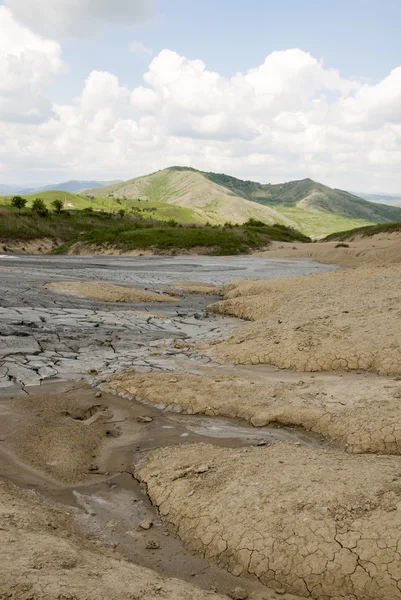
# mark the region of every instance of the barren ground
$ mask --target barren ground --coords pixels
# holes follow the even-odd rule
[[[349,254],[347,270],[323,273],[313,263],[299,263],[282,257],[269,262],[262,257],[251,259],[91,259],[9,259],[0,282],[7,290],[2,299],[0,342],[0,385],[3,389],[0,426],[2,476],[21,487],[36,490],[28,494],[3,484],[0,489],[0,532],[7,555],[0,563],[0,582],[11,600],[75,598],[82,600],[111,597],[133,599],[230,597],[240,599],[401,600],[401,549],[400,309],[400,269],[394,262],[397,240],[388,240],[393,249],[378,253],[362,267],[356,250]],[[123,304],[43,291],[43,282],[95,282],[99,283],[171,293],[167,304]],[[312,244],[324,262],[331,251]],[[29,387],[53,378],[51,387]],[[203,310],[214,301],[213,314]],[[262,279],[276,275],[285,279]]]
[[[133,289],[111,284],[92,282],[75,282],[69,281],[67,282],[54,282],[45,284],[44,288],[61,294],[70,295],[87,298],[91,300],[107,302],[122,302],[126,303],[145,302],[175,302],[172,298],[164,294],[157,294],[147,290]]]
[[[211,308],[216,312],[254,321],[236,329],[231,338],[216,346],[215,351],[219,357],[237,364],[272,364],[278,367],[300,371],[364,370],[386,375],[401,375],[401,269],[399,265],[388,267],[361,267],[334,272],[309,275],[304,278],[295,277],[282,280],[237,281],[227,285],[223,290],[223,300]]]

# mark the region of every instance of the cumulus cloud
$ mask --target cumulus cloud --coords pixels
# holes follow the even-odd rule
[[[5,0],[5,4],[20,22],[34,31],[50,39],[57,39],[68,36],[75,37],[95,32],[100,28],[112,25],[119,25],[126,26],[136,24],[145,21],[155,13],[157,0],[24,0]]]
[[[142,43],[134,40],[130,43],[129,48],[130,52],[138,54],[144,54],[150,56],[154,55],[152,49],[147,47]]]
[[[151,61],[142,85],[132,89],[122,85],[113,73],[93,71],[83,85],[82,93],[73,103],[52,106],[52,116],[27,126],[0,120],[0,172],[9,173],[8,180],[16,179],[11,174],[26,171],[30,180],[36,169],[46,169],[48,173],[58,173],[57,177],[75,176],[82,178],[128,178],[176,164],[229,173],[240,177],[275,182],[309,176],[328,184],[353,190],[400,191],[398,167],[401,160],[401,67],[396,69],[381,81],[374,83],[343,78],[337,70],[328,68],[313,56],[298,49],[270,53],[261,65],[229,78],[208,69],[201,60],[191,60],[170,50],[164,50]],[[48,77],[61,67],[57,44],[52,46],[50,65],[41,64],[38,89],[42,91]],[[39,49],[49,42],[34,36]],[[7,86],[12,90],[13,78],[9,75]],[[20,72],[9,65],[10,74]],[[23,48],[33,43],[28,37]]]
[[[52,111],[51,105],[45,94],[49,80],[54,75],[62,71],[61,48],[56,42],[46,40],[34,34],[29,30],[15,21],[7,7],[0,6],[0,120],[6,121],[39,122],[49,117]]]

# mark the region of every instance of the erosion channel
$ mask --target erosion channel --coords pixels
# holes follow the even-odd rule
[[[240,535],[234,542],[221,528],[225,524],[214,504],[224,502],[220,509],[258,527],[257,513],[264,514],[254,497],[263,484],[256,469],[263,462],[272,479],[280,477],[280,469],[290,464],[293,479],[287,481],[288,497],[297,496],[297,486],[317,487],[323,469],[337,477],[343,459],[353,460],[362,478],[367,465],[347,456],[340,437],[317,425],[323,414],[287,418],[266,417],[266,423],[241,402],[251,395],[254,401],[266,389],[275,399],[302,389],[305,397],[328,394],[334,381],[345,386],[350,380],[360,387],[377,385],[378,376],[364,373],[297,373],[266,365],[232,365],[211,351],[214,342],[229,335],[243,321],[206,310],[219,299],[217,287],[236,279],[285,277],[333,270],[313,262],[259,258],[147,257],[64,257],[6,256],[0,258],[0,458],[1,489],[0,534],[5,557],[0,568],[0,598],[103,598],[118,585],[104,580],[109,567],[126,583],[118,598],[220,598],[226,595],[236,599],[313,598],[359,598],[349,586],[349,594],[328,596],[330,574],[324,574],[318,561],[309,570],[315,585],[292,580],[283,564],[276,568],[255,561],[255,552],[263,553],[262,535],[245,542],[240,557],[227,548],[241,545]],[[246,488],[245,503],[238,507],[219,487],[227,476]],[[287,500],[271,495],[272,511],[288,515]],[[156,572],[121,573],[130,563]],[[215,406],[213,393],[230,400],[224,410]],[[202,500],[200,513],[192,514],[188,506],[197,497]],[[313,472],[314,452],[318,452],[326,463]],[[322,550],[328,562],[337,553],[327,544]],[[393,457],[383,455],[383,471],[391,470]],[[272,556],[282,552],[279,530]],[[313,554],[308,542],[297,553]],[[105,592],[94,591],[95,579]],[[322,510],[332,511],[329,500]],[[183,395],[194,402],[179,402]],[[286,545],[296,544],[286,536]],[[272,447],[270,456],[261,454]],[[206,501],[202,488],[209,490]]]

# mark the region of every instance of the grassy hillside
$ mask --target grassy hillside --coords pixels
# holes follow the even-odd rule
[[[388,223],[370,226],[361,227],[341,232],[337,232],[329,235],[322,241],[351,241],[357,238],[366,237],[371,237],[378,234],[382,234],[401,233],[401,222],[395,222],[391,223]]]
[[[153,201],[146,199],[143,200],[135,198],[131,199],[109,198],[99,196],[91,198],[81,195],[63,191],[54,190],[50,191],[32,194],[22,194],[28,201],[27,207],[31,207],[33,201],[38,197],[42,198],[50,209],[51,202],[57,199],[63,201],[65,210],[81,210],[85,208],[91,208],[95,211],[118,212],[119,209],[123,208],[128,212],[132,211],[144,217],[150,217],[155,220],[165,220],[174,219],[182,223],[203,223],[206,221],[189,208],[183,208],[179,206],[170,205],[164,202]],[[4,196],[0,198],[0,204],[9,205],[12,196]]]
[[[231,191],[211,182],[200,172],[190,169],[171,168],[143,177],[136,178],[125,182],[99,189],[90,190],[85,193],[96,198],[103,196],[110,198],[119,198],[124,197],[130,199],[139,198],[142,202],[147,199],[151,202],[160,202],[182,207],[193,211],[200,221],[215,224],[223,224],[228,221],[235,223],[244,223],[250,218],[261,220],[269,224],[279,223],[289,226],[295,226],[295,223],[271,207],[259,205],[233,194]]]
[[[242,226],[224,226],[180,225],[174,221],[166,222],[140,218],[130,215],[122,218],[94,212],[90,215],[85,211],[57,214],[51,213],[46,217],[37,216],[28,208],[20,213],[14,209],[7,207],[0,207],[0,251],[6,251],[15,242],[49,239],[57,240],[59,246],[58,253],[66,253],[76,242],[98,246],[100,250],[111,248],[124,251],[137,250],[150,250],[168,253],[183,250],[187,251],[203,249],[207,253],[217,255],[227,255],[244,253],[267,246],[270,241],[309,241],[303,234],[281,225],[270,226],[254,221]]]
[[[91,190],[85,193],[96,197],[105,196],[112,199],[123,196],[184,207],[193,210],[201,220],[221,224],[227,221],[242,223],[251,218],[260,219],[268,223],[280,223],[300,229],[306,234],[316,238],[322,237],[332,232],[344,230],[373,223],[390,222],[401,219],[401,208],[372,203],[347,192],[330,188],[309,179],[274,185],[241,180],[224,174],[207,173],[184,167],[173,167],[159,172],[95,190]]]
[[[371,225],[370,221],[363,219],[359,219],[347,218],[340,214],[332,212],[327,212],[312,210],[306,210],[293,205],[280,207],[280,212],[294,222],[297,229],[303,232],[304,234],[313,238],[318,237],[320,238],[328,235],[333,232],[338,232],[343,230]]]
[[[206,176],[212,181],[228,188],[233,192],[256,202],[272,206],[277,209],[281,206],[295,206],[304,210],[315,210],[333,213],[351,219],[363,219],[377,223],[396,220],[401,218],[401,208],[389,206],[367,201],[355,195],[342,190],[334,189],[309,179],[273,185],[269,183],[265,185],[249,181],[242,181],[226,175],[207,173]]]

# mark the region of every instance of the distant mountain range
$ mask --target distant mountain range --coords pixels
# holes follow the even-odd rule
[[[200,171],[185,167],[172,167],[155,173],[104,187],[86,190],[85,195],[93,197],[121,198],[157,201],[192,209],[203,220],[207,220],[213,223],[236,222],[243,222],[252,217],[271,223],[275,222],[293,226],[308,234],[319,237],[334,231],[347,229],[368,224],[401,221],[401,208],[368,201],[354,194],[338,189],[334,189],[309,179],[274,185],[242,180],[228,175]]]
[[[69,181],[56,184],[50,184],[37,187],[33,186],[22,186],[13,184],[9,185],[5,184],[0,184],[0,195],[21,194],[29,194],[55,190],[60,191],[64,191],[72,193],[80,193],[85,190],[91,188],[97,188],[119,183],[119,180],[105,181],[84,181],[73,180]]]
[[[401,206],[401,194],[396,195],[386,194],[387,193],[379,194],[372,194],[360,193],[356,194],[365,199],[372,202],[376,202],[389,205],[397,206]]]

